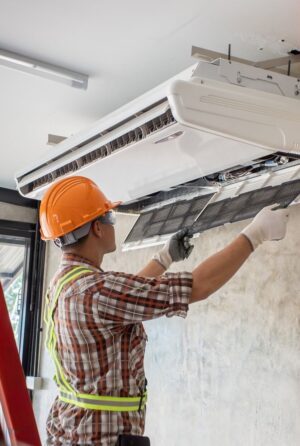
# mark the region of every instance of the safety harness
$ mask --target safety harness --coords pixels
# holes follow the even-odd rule
[[[48,297],[46,299],[46,304],[44,318],[46,325],[46,346],[55,365],[55,374],[54,378],[59,390],[59,399],[67,403],[83,408],[88,409],[119,412],[135,411],[139,411],[143,409],[147,401],[147,394],[146,390],[142,392],[140,396],[134,397],[118,397],[79,393],[71,386],[66,377],[57,352],[57,341],[54,324],[54,314],[61,291],[72,281],[94,271],[85,267],[78,266],[74,268],[58,280],[55,290],[54,296],[51,303]]]

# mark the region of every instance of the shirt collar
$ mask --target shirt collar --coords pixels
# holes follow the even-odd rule
[[[97,267],[94,263],[87,259],[78,255],[69,253],[65,253],[62,255],[61,262],[61,266],[66,267],[64,266],[78,265],[82,266],[82,265],[86,266],[90,268],[91,266],[94,270],[98,271],[102,271],[98,265]]]

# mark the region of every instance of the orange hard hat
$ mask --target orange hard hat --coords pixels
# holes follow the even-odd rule
[[[118,206],[122,202],[110,202],[94,182],[86,177],[78,176],[72,176],[57,182],[50,187],[45,194],[41,202],[40,209],[41,238],[44,240],[54,240],[67,234],[82,226]]]

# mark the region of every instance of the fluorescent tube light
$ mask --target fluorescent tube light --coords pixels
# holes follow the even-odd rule
[[[2,60],[6,62],[15,63],[16,65],[16,60],[14,58],[10,57],[9,57],[5,55],[0,54],[0,65]],[[32,63],[27,62],[20,60],[17,63],[20,65],[25,66],[29,68],[33,68],[33,67]]]
[[[88,85],[88,76],[84,74],[78,73],[64,68],[26,57],[22,55],[1,49],[0,50],[0,65],[13,69],[25,72],[29,74],[35,75],[66,84],[75,88],[83,89],[87,89]]]

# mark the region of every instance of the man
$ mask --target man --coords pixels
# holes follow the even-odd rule
[[[123,445],[150,445],[143,435],[145,422],[146,384],[143,365],[146,336],[141,322],[163,316],[186,316],[189,304],[207,298],[231,278],[258,245],[267,240],[279,240],[285,236],[288,216],[288,209],[273,210],[274,206],[263,209],[232,243],[197,266],[191,273],[187,272],[164,274],[172,262],[185,259],[192,250],[187,231],[183,230],[173,236],[163,249],[157,253],[137,275],[120,272],[102,271],[101,265],[104,255],[115,250],[114,217],[113,210],[119,203],[111,203],[91,180],[83,177],[69,177],[53,185],[46,193],[41,203],[40,212],[41,231],[43,240],[53,240],[63,251],[61,263],[50,285],[47,295],[45,318],[47,325],[47,345],[56,366],[56,381],[60,392],[52,407],[47,422],[48,445],[76,445],[115,446],[118,440]]]

